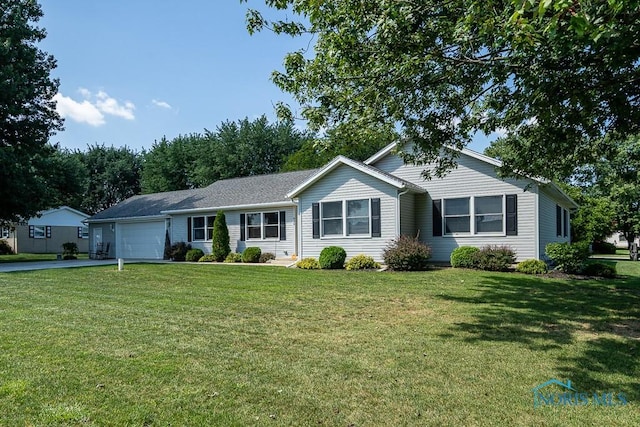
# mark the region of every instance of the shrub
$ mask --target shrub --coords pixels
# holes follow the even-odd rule
[[[329,246],[324,248],[323,248],[320,254],[319,261],[320,268],[325,269],[343,269],[346,257],[346,252],[343,248],[336,246]]]
[[[615,266],[614,266],[600,262],[593,262],[585,265],[582,272],[584,275],[601,277],[608,278],[616,278],[617,272]]]
[[[556,268],[566,273],[579,273],[582,269],[586,260],[589,256],[589,247],[587,242],[579,242],[572,244],[566,243],[550,243],[546,245],[545,250],[546,255],[551,259],[556,266]]]
[[[242,262],[243,258],[242,254],[240,253],[230,252],[227,256],[224,261],[226,263],[238,263]]]
[[[480,251],[480,249],[476,247],[468,246],[460,246],[452,251],[450,258],[450,262],[452,267],[459,268],[474,268],[474,254]]]
[[[185,260],[188,262],[196,262],[200,260],[204,255],[204,253],[201,249],[195,248],[196,249],[192,249],[188,250],[185,256]]]
[[[171,260],[178,262],[185,261],[187,251],[191,249],[191,245],[184,242],[178,242],[171,246]]]
[[[77,259],[77,254],[78,256],[79,250],[77,244],[74,242],[66,242],[62,244],[63,252],[63,259],[66,260],[70,260]]]
[[[383,258],[388,267],[392,270],[403,271],[418,271],[427,270],[429,266],[428,261],[431,256],[431,248],[413,237],[401,235],[390,243],[385,249],[383,253]]]
[[[515,261],[515,252],[510,247],[505,245],[499,246],[489,246],[484,247],[479,251],[473,254],[474,268],[487,271],[507,271]]]
[[[548,269],[546,264],[544,261],[536,259],[530,259],[520,262],[516,267],[516,271],[526,274],[542,274],[546,273]]]
[[[0,255],[10,255],[14,253],[13,250],[5,240],[0,240]]]
[[[603,254],[611,254],[615,255],[617,249],[615,245],[614,244],[607,242],[597,241],[593,243],[592,248],[594,253]]]
[[[215,218],[213,226],[212,247],[212,254],[217,262],[221,262],[231,253],[229,233],[224,212],[222,211],[218,211]]]
[[[242,256],[242,262],[247,263],[258,263],[260,259],[261,253],[261,249],[258,247],[248,247],[243,251]]]
[[[209,254],[202,256],[199,260],[198,258],[198,262],[214,262],[216,261],[215,257],[211,254]]]
[[[262,263],[266,263],[266,262],[271,260],[275,260],[276,258],[275,254],[269,252],[265,252],[260,255],[259,262]]]
[[[320,269],[320,265],[318,261],[314,258],[304,258],[296,263],[297,268],[305,269],[309,270]]]
[[[380,264],[375,261],[372,257],[362,254],[360,254],[353,257],[348,261],[345,266],[346,270],[355,270],[376,269],[380,269]]]

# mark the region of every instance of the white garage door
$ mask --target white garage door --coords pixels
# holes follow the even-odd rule
[[[121,258],[146,259],[163,259],[165,236],[165,225],[164,221],[157,221],[158,222],[121,224],[119,228],[119,233],[117,253],[117,257]]]

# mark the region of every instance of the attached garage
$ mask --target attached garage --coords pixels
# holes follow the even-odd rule
[[[118,224],[116,233],[117,243],[116,253],[118,258],[153,259],[163,259],[165,236],[165,220],[158,221],[127,223]]]

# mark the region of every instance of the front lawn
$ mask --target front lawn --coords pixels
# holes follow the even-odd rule
[[[0,263],[27,262],[53,261],[57,260],[57,254],[55,253],[34,254],[30,253],[19,253],[21,254],[0,255]],[[81,253],[77,255],[77,259],[89,259],[88,253]]]
[[[161,426],[170,425],[297,425],[354,426],[447,425],[640,425],[640,262],[618,261],[618,272],[626,277],[612,281],[543,279],[514,273],[494,273],[449,269],[407,274],[333,271],[306,271],[280,268],[190,264],[127,265],[120,273],[113,266],[0,274],[0,410],[3,425]],[[569,380],[580,393],[622,393],[630,403],[613,407],[592,405],[534,407],[532,388],[550,379]]]

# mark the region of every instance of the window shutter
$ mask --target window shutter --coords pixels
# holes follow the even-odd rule
[[[80,239],[82,238],[82,227],[77,227],[77,238]]]
[[[280,227],[280,240],[285,242],[286,238],[286,211],[280,211],[279,215]]]
[[[319,239],[320,237],[320,208],[319,203],[313,203],[312,206],[312,223],[313,239]]]
[[[556,205],[556,235],[561,237],[562,233],[562,208],[558,205]]]
[[[372,237],[381,237],[381,220],[380,209],[381,211],[380,202],[380,198],[371,199],[371,229]]]
[[[192,219],[193,218],[189,217],[187,219],[187,241],[190,242],[192,241]]]
[[[30,225],[29,228],[29,238],[34,238],[35,234],[34,226],[32,225]]]
[[[442,200],[433,200],[432,218],[433,226],[433,236],[442,236],[442,215],[441,210]]]
[[[568,237],[569,219],[569,214],[567,210],[565,209],[563,209],[563,220],[564,218],[563,227],[563,235],[566,239]]]
[[[246,226],[245,228],[246,221],[245,217],[246,218],[245,214],[240,214],[240,241],[245,241],[246,239]]]
[[[51,226],[46,226],[45,228],[46,238],[51,238],[51,233],[52,231]]]
[[[513,194],[514,195],[506,195],[506,235],[518,235],[517,224],[517,195]]]

